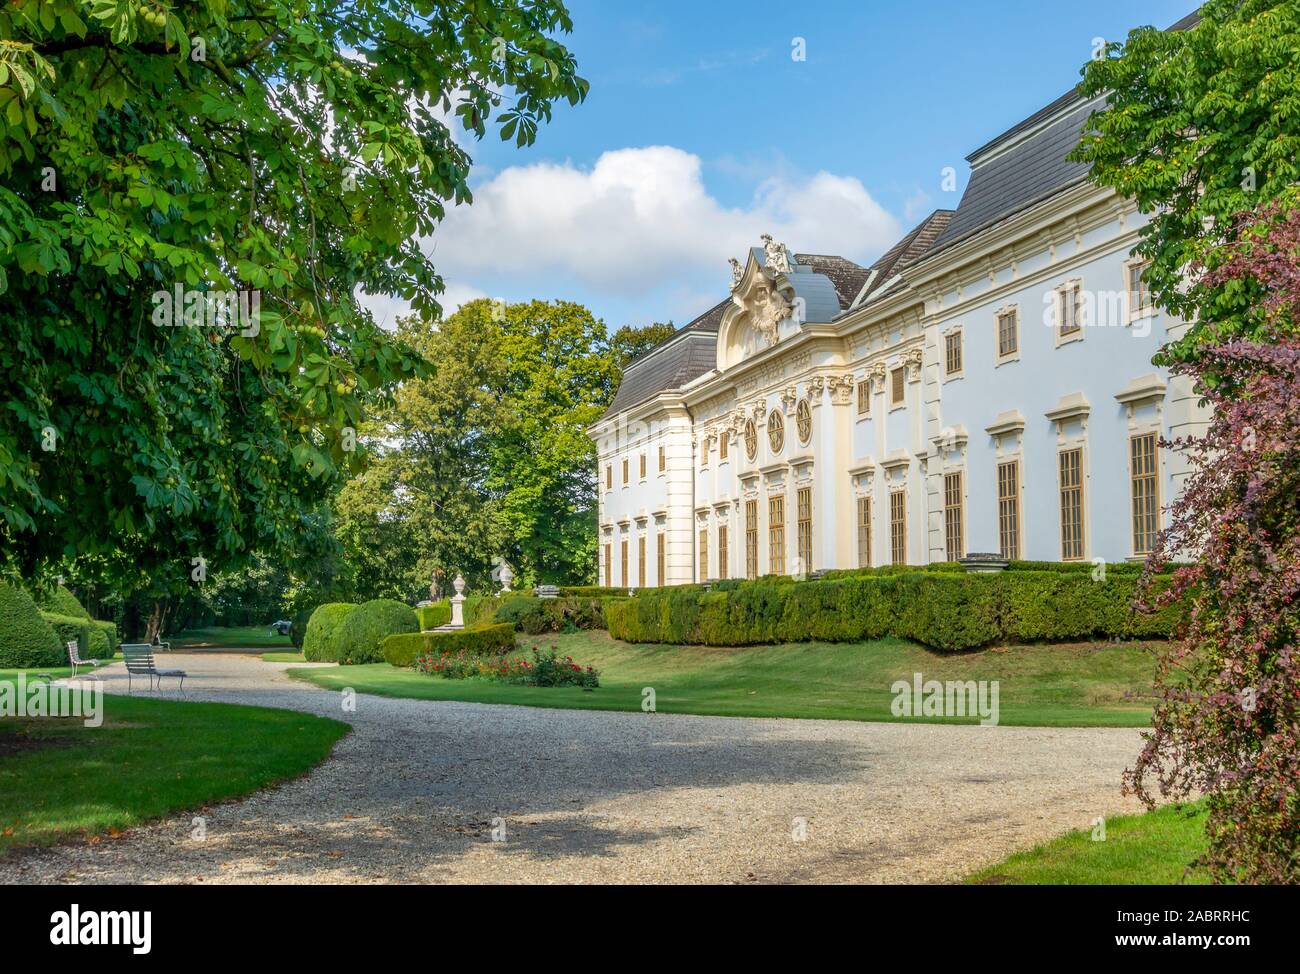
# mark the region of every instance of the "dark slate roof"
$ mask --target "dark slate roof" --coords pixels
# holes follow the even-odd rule
[[[841,256],[806,254],[793,254],[795,263],[809,267],[814,273],[820,274],[829,279],[835,290],[841,310],[848,309],[869,276],[869,269]]]
[[[692,380],[716,367],[716,335],[723,313],[731,302],[729,297],[684,326],[663,342],[634,359],[626,368],[614,399],[602,419],[637,406],[662,392],[679,388]]]
[[[1092,111],[1102,105],[1103,97],[1086,100],[1073,88],[976,150],[967,159],[972,165],[970,180],[957,210],[944,232],[934,241],[933,251],[938,251],[1039,202],[1087,178],[1088,164],[1067,161],[1067,157],[1077,144]],[[1169,27],[1168,31],[1187,30],[1201,21],[1200,13],[1193,12]]]
[[[867,269],[876,273],[867,292],[868,295],[876,291],[895,274],[927,253],[949,225],[955,211],[940,208],[929,215]]]
[[[935,242],[934,250],[942,249],[1016,213],[1052,196],[1087,177],[1088,163],[1068,161],[1067,157],[1077,145],[1090,114],[1102,99],[1084,100],[1072,94],[1053,103],[1053,112],[1041,115],[1039,121],[1047,124],[1015,144],[1010,136],[1000,137],[971,158],[975,159],[1005,143],[1010,143],[1002,152],[974,164],[968,185],[957,210],[945,230]]]

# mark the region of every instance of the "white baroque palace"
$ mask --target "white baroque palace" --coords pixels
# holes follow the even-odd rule
[[[730,296],[629,365],[610,410],[589,431],[597,445],[601,584],[640,587],[853,567],[955,560],[973,551],[1034,560],[1120,560],[1145,556],[1187,469],[1158,440],[1195,431],[1207,419],[1188,383],[1151,365],[1154,352],[1188,326],[1151,305],[1133,250],[1144,219],[1129,201],[1088,182],[1086,167],[1066,159],[1094,105],[1071,92],[971,154],[970,182],[957,210],[936,210],[869,268],[839,257],[791,252],[768,236],[733,266]]]

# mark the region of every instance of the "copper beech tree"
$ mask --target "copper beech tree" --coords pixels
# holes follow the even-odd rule
[[[1152,805],[1158,796],[1206,795],[1209,847],[1201,862],[1217,882],[1300,883],[1300,602],[1300,339],[1300,205],[1275,202],[1237,218],[1215,255],[1213,268],[1194,268],[1206,289],[1236,291],[1251,307],[1250,336],[1205,343],[1196,357],[1173,369],[1191,377],[1214,410],[1205,434],[1171,443],[1191,461],[1192,470],[1148,568],[1149,575],[1174,557],[1195,557],[1160,599],[1187,601],[1188,617],[1179,635],[1160,656],[1153,728],[1134,768],[1125,775],[1125,786]]]

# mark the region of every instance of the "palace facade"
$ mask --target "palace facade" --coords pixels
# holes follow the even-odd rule
[[[969,184],[956,210],[936,210],[868,268],[841,257],[794,252],[768,236],[732,267],[731,295],[629,365],[610,410],[589,430],[599,452],[599,583],[633,588],[828,569],[955,560],[972,552],[998,553],[1007,559],[1119,561],[1148,554],[1186,470],[1158,441],[1196,431],[1207,419],[1187,381],[1151,365],[1154,352],[1188,326],[1152,305],[1134,250],[1144,218],[1131,202],[1088,182],[1086,166],[1066,159],[1095,105],[1071,92],[972,153]]]

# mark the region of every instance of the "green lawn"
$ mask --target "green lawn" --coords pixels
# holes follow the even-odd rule
[[[78,719],[0,719],[0,853],[15,847],[49,844],[70,838],[114,832],[172,812],[246,794],[303,773],[327,757],[349,726],[337,721],[288,711],[223,704],[151,700],[105,695],[103,726],[89,729]],[[0,679],[13,676],[13,671],[0,671]]]
[[[174,650],[184,648],[276,648],[293,649],[290,637],[272,633],[269,624],[260,626],[232,627],[215,627],[182,631],[166,637]]]
[[[1205,812],[1199,804],[1166,806],[1145,814],[1117,817],[1106,821],[1105,841],[1094,841],[1090,830],[1076,831],[1014,856],[976,873],[966,881],[973,884],[1062,885],[1106,885],[1203,884],[1209,881],[1203,871],[1187,872],[1187,865],[1205,850],[1207,840],[1204,834]]]
[[[1032,646],[954,654],[935,653],[903,640],[889,639],[863,644],[805,644],[728,649],[623,644],[599,631],[549,637],[520,637],[520,647],[553,644],[582,664],[593,664],[600,670],[602,687],[595,690],[524,687],[477,680],[447,680],[381,664],[290,670],[292,676],[332,689],[346,687],[379,695],[598,710],[641,710],[643,687],[655,688],[657,711],[736,716],[768,716],[893,721],[891,684],[919,672],[925,680],[1000,680],[1000,722],[1005,725],[1087,726],[1146,726],[1150,716],[1149,690],[1154,666],[1151,650],[1142,645]],[[921,718],[931,722],[971,723],[970,719]]]
[[[261,657],[263,661],[268,662],[291,663],[298,663],[307,662],[304,655],[299,651],[275,651],[263,653]]]

